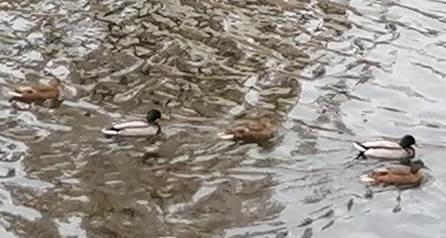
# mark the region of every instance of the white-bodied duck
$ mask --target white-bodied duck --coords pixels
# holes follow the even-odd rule
[[[415,158],[415,149],[411,146],[417,144],[414,137],[410,135],[404,135],[399,142],[399,143],[391,141],[375,141],[359,143],[360,142],[356,142],[352,145],[359,151],[357,158],[363,157],[368,158],[391,159],[395,160],[399,159],[410,158]]]
[[[126,137],[137,137],[152,136],[161,133],[161,128],[159,124],[159,121],[161,117],[161,112],[157,110],[151,110],[146,114],[146,118],[147,122],[141,121],[132,121],[115,124],[109,127],[102,129],[102,133],[107,137],[119,136]]]
[[[360,180],[366,183],[370,183],[378,185],[393,185],[397,186],[406,185],[417,185],[422,181],[423,175],[419,170],[423,168],[430,170],[427,168],[422,160],[415,160],[405,159],[405,162],[401,162],[401,164],[391,165],[384,167],[375,169],[370,172],[366,175],[361,176]]]

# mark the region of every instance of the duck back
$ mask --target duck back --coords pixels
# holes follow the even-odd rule
[[[382,148],[395,149],[399,149],[402,147],[398,144],[400,143],[389,141],[370,141],[372,142],[367,142],[361,143],[361,145],[367,148]]]
[[[413,158],[415,153],[413,149],[405,149],[399,148],[399,149],[379,148],[372,148],[365,151],[364,154],[367,157],[371,157],[385,159],[391,159],[395,160],[405,158]]]

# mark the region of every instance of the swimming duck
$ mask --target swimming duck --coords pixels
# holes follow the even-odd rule
[[[102,133],[107,137],[118,136],[141,136],[139,137],[156,135],[161,133],[161,128],[159,124],[159,121],[161,117],[161,112],[157,110],[151,110],[146,114],[146,118],[147,122],[141,121],[133,121],[125,122],[113,125],[109,127],[102,129]]]
[[[32,85],[20,86],[14,89],[15,90],[8,93],[12,96],[9,100],[10,102],[17,101],[25,103],[30,104],[34,103],[39,105],[43,105],[43,103],[47,101],[50,103],[50,107],[54,107],[60,104],[59,97],[62,85],[58,79],[53,79],[47,84],[38,84]]]
[[[241,141],[246,142],[256,142],[265,141],[273,137],[276,129],[276,124],[272,118],[266,117],[259,117],[261,118],[247,119],[236,121],[233,125],[221,132],[217,135],[220,139],[229,140]]]
[[[424,168],[428,169],[422,160],[406,160],[406,162],[397,165],[393,165],[381,168],[376,169],[372,171],[366,175],[361,176],[360,180],[364,182],[369,183],[387,185],[416,185],[420,183],[423,176],[419,169]]]
[[[417,144],[414,137],[410,135],[404,135],[399,142],[399,143],[391,141],[377,141],[358,143],[360,142],[356,142],[352,145],[359,151],[357,158],[363,157],[367,158],[371,157],[373,158],[388,159],[395,159],[393,160],[404,158],[415,158],[415,149],[411,146]]]

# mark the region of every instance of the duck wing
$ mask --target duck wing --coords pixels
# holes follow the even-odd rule
[[[353,145],[357,151],[364,152],[370,149],[402,149],[400,145],[398,143],[390,141],[373,141],[369,142],[354,142]]]
[[[239,122],[234,126],[225,130],[223,133],[219,133],[219,137],[223,139],[239,139],[250,142],[265,140],[271,138],[273,134],[272,128],[268,128],[261,124],[257,122],[253,121],[244,121],[243,123]]]
[[[224,134],[229,134],[246,133],[252,131],[259,131],[263,129],[262,125],[254,121],[250,121],[245,120],[241,121],[238,121],[224,131]]]
[[[401,147],[399,144],[399,143],[391,141],[370,141],[372,142],[367,142],[359,143],[364,147],[369,149],[372,148],[377,148],[394,149],[401,149]]]
[[[394,166],[390,166],[386,169],[389,171],[393,174],[404,175],[406,175],[411,174],[411,170],[409,166],[401,165],[392,165]]]
[[[253,122],[247,123],[246,126],[247,130],[252,131],[261,131],[266,129],[265,125],[262,124],[254,121]]]
[[[125,128],[118,131],[117,131],[116,135],[121,136],[132,137],[136,137],[151,136],[157,134],[157,128],[152,126],[148,126],[150,127],[139,127]]]
[[[127,122],[115,124],[109,129],[117,130],[121,130],[127,128],[140,128],[149,127],[152,126],[147,123],[148,122],[139,121],[129,121],[131,122]]]
[[[258,130],[254,131],[245,131],[239,134],[234,134],[236,138],[242,139],[245,141],[260,141],[270,139],[273,135],[272,131],[270,130]]]
[[[410,154],[405,150],[400,148],[396,149],[384,148],[370,148],[365,151],[364,154],[367,157],[371,157],[387,159],[398,159],[410,157]]]
[[[127,122],[116,124],[110,127],[102,129],[102,133],[107,136],[118,136],[116,135],[125,136],[145,136],[149,135],[156,134],[157,128],[156,128],[149,124],[145,122],[141,121],[129,121],[131,122]]]
[[[386,175],[377,177],[375,181],[378,183],[386,184],[391,185],[401,185],[416,184],[420,182],[422,177],[420,173],[396,174],[398,173],[389,173]]]
[[[386,168],[385,167],[381,168],[378,168],[371,171],[368,174],[364,175],[361,176],[360,179],[362,182],[371,183],[375,183],[377,178],[379,177],[386,176],[389,172],[390,171]]]
[[[56,87],[48,85],[36,85],[32,87],[36,92],[38,95],[45,99],[54,98],[58,98],[59,96],[59,89]]]

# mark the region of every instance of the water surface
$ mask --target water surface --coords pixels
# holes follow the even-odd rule
[[[0,191],[0,237],[325,237],[441,237],[446,233],[444,221],[446,164],[441,163],[446,141],[445,80],[446,50],[444,1],[283,1],[196,1],[192,0],[146,1],[139,0],[123,1],[54,1],[8,0],[0,3],[0,127]],[[350,165],[355,153],[350,143],[355,140],[386,138],[397,139],[405,134],[413,134],[422,146],[416,153],[433,170],[419,189],[399,190],[392,188],[368,188],[359,182],[357,177],[382,163],[375,161],[363,161]],[[72,91],[57,110],[35,107],[28,110],[14,110],[8,102],[7,91],[19,84],[59,78]],[[281,125],[278,136],[262,147],[255,144],[236,145],[216,139],[216,133],[236,119],[263,114],[272,112],[280,118]],[[159,108],[165,115],[162,137],[148,139],[105,139],[99,133],[101,128],[113,122],[141,118],[151,108]]]

